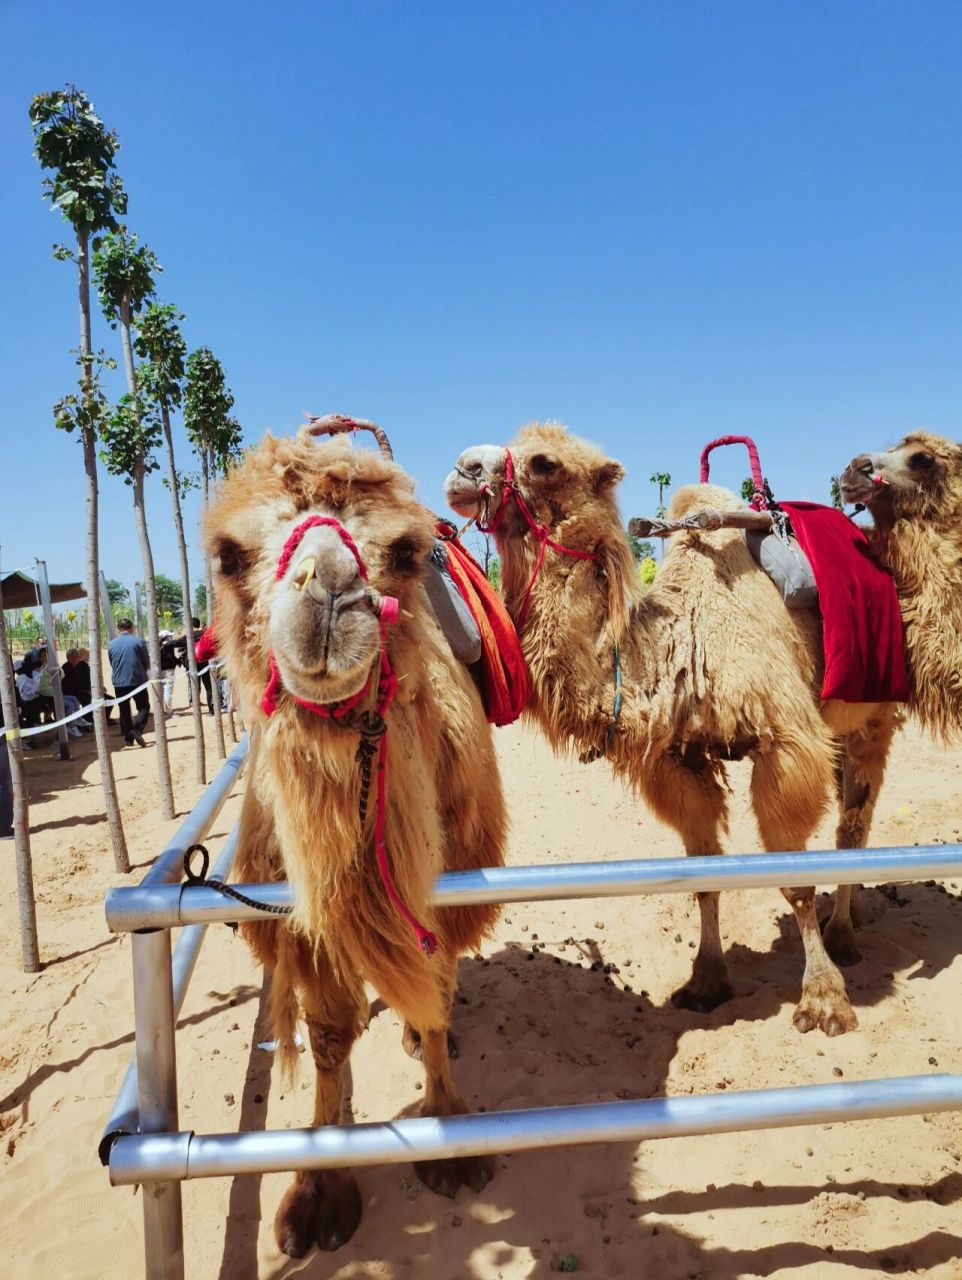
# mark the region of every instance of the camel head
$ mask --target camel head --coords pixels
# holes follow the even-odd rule
[[[868,507],[878,524],[889,524],[901,517],[935,519],[958,515],[962,509],[962,446],[941,437],[922,431],[917,431],[905,437],[901,442],[885,452],[860,454],[851,461],[839,479],[844,502],[860,503]]]
[[[415,500],[412,483],[398,465],[374,453],[355,449],[342,439],[319,445],[304,429],[294,438],[267,437],[228,474],[205,520],[205,541],[214,563],[218,646],[228,661],[232,678],[244,686],[247,701],[256,705],[267,680],[272,653],[285,690],[310,702],[325,704],[343,701],[362,689],[379,655],[386,600],[408,601],[434,543],[431,514]],[[337,523],[309,525],[309,517],[320,517]]]
[[[614,490],[624,474],[623,467],[595,446],[571,434],[562,425],[551,422],[525,425],[510,446],[478,445],[462,452],[446,482],[446,500],[453,510],[464,517],[476,516],[481,525],[493,529],[504,564],[506,594],[510,605],[513,584],[524,572],[524,563],[536,553],[537,543],[523,509],[559,544],[593,556],[597,575],[606,585],[610,623],[617,633],[625,624],[635,588],[631,557],[618,512]]]

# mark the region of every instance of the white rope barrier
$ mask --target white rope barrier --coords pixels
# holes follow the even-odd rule
[[[152,684],[164,684],[166,676],[151,678],[122,697],[98,699],[57,721],[22,729],[18,726],[11,728],[3,727],[0,736],[9,739],[24,738],[55,730],[85,716],[100,707],[114,708],[148,688]],[[214,660],[197,673],[198,678],[223,666],[223,662]]]

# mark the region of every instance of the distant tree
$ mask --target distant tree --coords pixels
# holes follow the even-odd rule
[[[190,354],[187,360],[187,381],[184,396],[184,419],[189,439],[199,459],[204,510],[209,506],[211,481],[219,474],[223,474],[240,453],[241,428],[230,412],[235,399],[227,386],[222,365],[209,348],[201,347]],[[219,755],[223,758],[226,754],[223,732],[218,680],[211,680],[215,717],[215,731]],[[216,608],[210,555],[205,553],[205,600],[208,621],[213,619]]]
[[[652,584],[655,578],[657,570],[657,565],[655,559],[650,556],[641,560],[638,566],[639,579],[643,586],[647,588]]]
[[[198,583],[195,588],[194,595],[194,613],[202,622],[206,622],[207,618],[207,596],[206,585],[203,583]]]
[[[147,641],[150,658],[150,696],[153,707],[162,816],[173,819],[175,812],[162,691],[159,682],[161,671],[159,625],[154,566],[145,507],[145,476],[159,467],[154,452],[162,439],[162,429],[156,405],[143,399],[138,383],[132,343],[132,323],[155,293],[154,273],[162,270],[153,252],[122,225],[102,236],[93,256],[93,269],[103,314],[112,328],[119,328],[127,392],[107,419],[102,430],[103,447],[101,457],[110,473],[122,477],[132,490],[135,524],[143,563]]]
[[[118,604],[123,604],[130,601],[131,597],[129,589],[118,580],[112,579],[107,579],[106,584],[108,596],[111,605]]]
[[[663,499],[664,491],[671,483],[671,477],[670,473],[664,472],[654,472],[650,477],[650,482],[658,487],[658,504],[656,510],[656,516],[659,520],[663,520],[666,514],[666,510]],[[663,558],[664,555],[664,540],[662,540],[660,548],[660,553]]]
[[[488,564],[487,575],[488,580],[494,589],[500,593],[502,585],[502,567],[500,558],[496,556],[492,556]]]
[[[78,431],[83,451],[86,486],[86,552],[85,585],[88,602],[99,599],[98,490],[96,443],[106,404],[98,379],[100,364],[92,349],[90,305],[90,240],[117,225],[117,218],[126,212],[127,200],[120,177],[115,172],[114,158],[118,147],[117,135],[103,125],[85,94],[70,84],[65,89],[41,94],[33,99],[29,112],[33,133],[35,154],[42,168],[54,176],[44,179],[44,196],[71,226],[76,236],[75,250],[63,245],[54,246],[54,258],[76,262],[80,310],[80,336],[78,354],[80,394],[64,397],[55,408],[55,426],[68,431]],[[105,710],[99,706],[93,713],[98,758],[115,866],[122,872],[130,869],[108,740]],[[88,644],[92,691],[96,699],[104,687],[100,641],[99,610],[88,608]]]
[[[155,574],[156,603],[159,613],[171,615],[177,622],[181,621],[183,614],[182,596],[180,583],[163,574]]]
[[[191,486],[190,479],[178,471],[175,460],[170,415],[182,403],[187,349],[179,324],[183,317],[173,305],[151,302],[138,319],[135,348],[141,362],[138,374],[142,393],[159,415],[164,441],[167,466],[166,484],[171,494],[172,511],[180,561],[181,593],[179,612],[184,621],[188,675],[191,686],[195,744],[195,777],[199,785],[206,783],[206,760],[200,690],[194,646],[195,640],[192,623],[189,567],[181,501],[182,494]]]
[[[638,563],[646,559],[652,559],[654,556],[654,546],[652,542],[648,540],[640,540],[636,535],[629,533],[628,539],[634,561]]]
[[[750,477],[743,480],[740,491],[741,496],[745,502],[751,502],[755,494],[755,484],[753,479]]]
[[[840,480],[839,476],[832,476],[830,482],[831,505],[840,510],[844,510],[844,504],[841,493]]]

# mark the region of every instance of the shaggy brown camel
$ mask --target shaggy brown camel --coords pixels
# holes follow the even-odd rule
[[[556,749],[607,755],[614,769],[642,793],[657,815],[678,830],[688,855],[720,855],[727,824],[726,760],[752,758],[751,796],[761,838],[766,850],[803,850],[825,808],[834,776],[841,801],[838,846],[864,845],[898,712],[892,704],[820,703],[813,693],[821,681],[820,627],[816,615],[787,610],[777,589],[755,565],[738,530],[675,534],[652,589],[639,599],[634,565],[614,497],[624,468],[556,423],[525,427],[510,448],[485,445],[463,452],[448,480],[447,500],[461,515],[476,515],[483,504],[499,547],[506,604],[517,622],[535,690],[530,711]],[[848,890],[840,890],[824,944],[815,915],[814,887],[782,889],[796,916],[806,956],[801,998],[793,1016],[796,1028],[838,1035],[858,1025],[840,973],[825,946],[843,963],[856,960]],[[677,1006],[703,1011],[715,1008],[733,995],[721,943],[717,893],[698,894],[702,932],[691,978],[672,997]],[[669,515],[675,520],[699,508],[739,509],[741,503],[724,489],[700,484],[674,494]],[[616,662],[620,669],[622,708],[615,716]],[[845,744],[840,761],[835,736]]]
[[[264,440],[229,474],[206,519],[205,535],[216,564],[218,642],[253,736],[252,756],[241,821],[238,869],[241,880],[290,879],[296,903],[291,920],[249,924],[243,930],[257,957],[273,971],[272,1014],[275,1034],[290,1061],[299,1007],[303,1009],[316,1073],[315,1126],[341,1119],[345,1065],[370,1011],[365,982],[405,1019],[407,1047],[424,1060],[427,1094],[412,1113],[445,1116],[467,1111],[450,1075],[447,1032],[459,954],[476,948],[497,915],[491,906],[432,910],[429,893],[438,872],[502,864],[505,814],[491,734],[471,675],[453,657],[428,607],[421,580],[434,541],[433,518],[415,499],[411,482],[395,463],[340,440],[319,445],[303,430],[296,438]],[[296,1258],[313,1246],[334,1250],[354,1233],[362,1204],[354,1176],[348,1171],[298,1172],[275,1216],[278,1247]],[[431,1189],[452,1196],[462,1181],[480,1191],[493,1169],[484,1158],[419,1163],[416,1172]]]
[[[898,591],[905,632],[913,710],[927,729],[946,740],[962,728],[962,446],[937,435],[918,430],[885,452],[862,454],[852,460],[840,478],[844,501],[864,504],[872,514],[874,526],[869,535],[877,558],[892,572]]]

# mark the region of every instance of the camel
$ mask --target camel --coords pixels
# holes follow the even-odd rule
[[[471,674],[453,658],[428,606],[421,579],[434,543],[433,516],[415,500],[412,483],[398,465],[377,453],[354,449],[342,439],[318,445],[305,428],[294,439],[268,436],[229,473],[205,521],[205,539],[216,566],[218,642],[252,734],[252,754],[240,825],[238,872],[241,881],[290,880],[296,902],[290,918],[247,924],[242,929],[257,958],[272,970],[272,1023],[287,1066],[293,1061],[298,1008],[303,1010],[316,1076],[313,1124],[329,1125],[341,1119],[345,1070],[353,1044],[369,1017],[366,982],[404,1019],[406,1048],[424,1062],[426,1097],[410,1113],[444,1117],[468,1110],[451,1079],[447,1030],[460,953],[476,950],[498,913],[488,906],[432,910],[431,889],[438,872],[501,865],[506,831],[503,800],[490,730]],[[281,1251],[298,1258],[311,1247],[334,1250],[352,1236],[361,1217],[361,1194],[351,1171],[297,1172],[276,1214],[275,1235]],[[417,1174],[431,1189],[451,1197],[462,1182],[480,1191],[493,1173],[489,1159],[418,1162]]]
[[[510,449],[486,444],[463,451],[447,482],[447,502],[463,517],[485,512],[499,549],[506,606],[517,624],[535,692],[529,712],[557,751],[576,750],[587,760],[602,755],[679,835],[688,855],[720,855],[727,826],[726,761],[749,757],[753,763],[750,797],[765,850],[803,850],[825,808],[834,780],[840,803],[838,847],[864,846],[899,712],[896,704],[821,702],[814,693],[821,681],[820,625],[815,612],[787,610],[779,592],[752,560],[739,530],[675,533],[652,588],[642,596],[614,495],[623,467],[555,422],[523,427]],[[859,959],[852,926],[850,889],[841,888],[823,940],[816,917],[814,887],[782,889],[796,917],[806,955],[802,991],[792,1019],[797,1030],[842,1034],[858,1025],[840,972],[830,955],[843,964]],[[671,997],[677,1006],[707,1013],[734,995],[720,939],[718,893],[697,894],[702,930],[691,977]],[[672,498],[669,517],[677,520],[698,509],[739,510],[735,496],[714,485],[680,488]]]
[[[852,460],[840,478],[843,500],[864,505],[875,521],[869,535],[875,555],[895,578],[903,618],[913,711],[927,730],[946,741],[962,727],[962,445],[924,431],[916,431],[885,452],[862,453]]]

